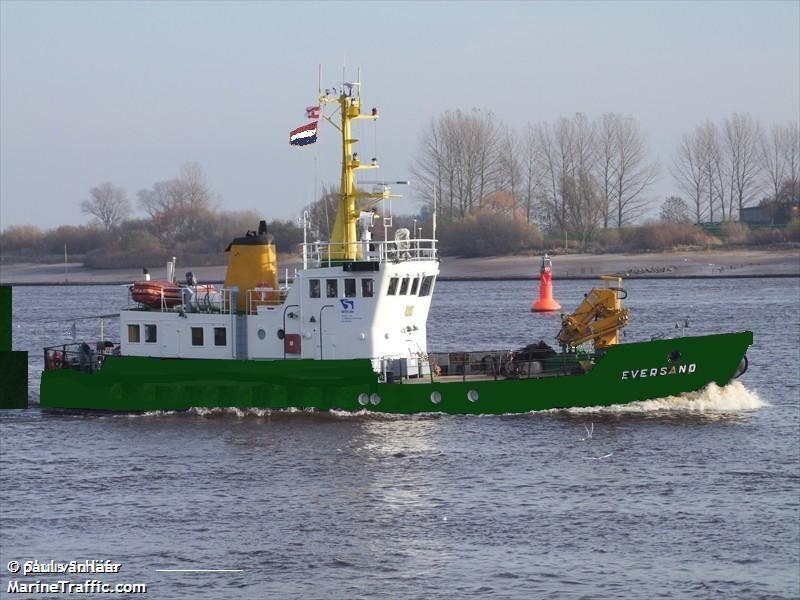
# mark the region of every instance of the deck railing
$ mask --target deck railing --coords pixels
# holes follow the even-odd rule
[[[411,356],[386,356],[380,358],[378,371],[382,381],[389,383],[402,383],[410,379],[424,379],[431,382],[460,379],[464,381],[476,379],[527,379],[561,375],[573,375],[583,373],[592,368],[597,358],[594,354],[584,353],[559,353],[546,356],[535,357],[527,356],[520,351],[498,350],[485,351],[459,352],[433,352]]]
[[[96,342],[93,347],[86,343],[77,342],[68,344],[63,344],[44,348],[44,370],[70,369],[86,373],[94,373],[101,369],[107,356],[120,354],[120,344],[107,341]]]
[[[361,241],[349,243],[319,242],[305,243],[303,247],[304,267],[325,267],[345,261],[388,262],[427,261],[436,260],[438,255],[435,239],[409,239],[407,240],[373,241]]]

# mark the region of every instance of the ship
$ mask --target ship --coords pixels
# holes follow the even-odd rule
[[[428,352],[427,320],[440,268],[434,212],[432,237],[423,239],[415,232],[393,227],[391,215],[381,216],[378,210],[388,199],[398,197],[385,182],[356,182],[359,171],[378,169],[377,159],[361,162],[353,133],[354,121],[379,119],[378,109],[363,111],[360,81],[342,85],[341,91],[319,90],[319,106],[310,111],[316,120],[292,132],[289,143],[300,146],[316,141],[318,121],[326,121],[341,136],[341,180],[334,224],[328,240],[309,240],[309,226],[305,217],[301,267],[280,283],[274,240],[265,222],[230,242],[225,280],[221,287],[198,283],[192,272],[179,282],[175,260],[168,261],[164,280],[140,280],[129,285],[129,305],[119,311],[119,341],[77,342],[44,347],[44,369],[41,376],[40,405],[45,409],[139,412],[218,408],[396,413],[511,414],[563,408],[615,405],[694,392],[711,384],[724,385],[747,371],[747,351],[754,341],[750,331],[622,343],[621,332],[631,317],[622,303],[627,294],[619,277],[605,276],[573,312],[562,317],[554,348],[540,340],[522,348]],[[373,238],[376,227],[384,235]]]

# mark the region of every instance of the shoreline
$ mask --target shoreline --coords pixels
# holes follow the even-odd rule
[[[569,254],[552,256],[554,280],[595,280],[601,275],[618,275],[626,279],[706,279],[783,278],[800,277],[800,250],[722,250],[629,254]],[[84,268],[81,263],[68,263],[65,275],[63,264],[14,263],[0,266],[0,284],[17,286],[38,285],[44,286],[73,285],[126,285],[141,278],[141,269],[135,268],[101,270]],[[446,257],[441,260],[439,281],[529,281],[538,279],[541,256],[532,254],[525,256],[503,256],[472,258]],[[226,265],[193,267],[189,265],[179,267],[179,274],[191,270],[199,281],[218,284],[224,280]],[[297,256],[281,256],[278,263],[278,274],[281,279],[303,265]],[[154,279],[159,279],[161,269],[150,266]]]

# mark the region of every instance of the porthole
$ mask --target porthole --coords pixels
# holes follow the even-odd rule
[[[365,393],[362,393],[358,395],[358,403],[363,406],[367,405],[369,402],[369,395]]]
[[[479,398],[479,394],[476,390],[472,389],[467,392],[467,397],[470,402],[476,402]]]
[[[262,340],[265,339],[266,335],[266,331],[263,329],[259,329],[257,332],[257,337]]]
[[[285,338],[285,332],[282,328],[277,331],[277,335],[278,339],[282,339],[281,340]]]
[[[370,403],[374,405],[378,405],[379,404],[381,400],[380,396],[376,393],[372,393],[369,398]]]
[[[440,392],[438,391],[433,391],[430,395],[431,402],[435,404],[439,404],[442,400],[442,396]]]

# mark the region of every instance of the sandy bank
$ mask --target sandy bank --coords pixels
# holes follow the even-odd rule
[[[559,278],[591,278],[603,274],[617,273],[629,277],[737,277],[760,276],[800,276],[800,250],[741,250],[721,251],[708,251],[652,253],[644,254],[573,254],[553,257],[555,276]],[[0,266],[0,283],[13,284],[108,284],[127,283],[141,278],[141,269],[120,269],[98,270],[85,268],[79,263],[68,264],[65,276],[64,264],[46,264],[21,263]],[[443,258],[441,262],[441,279],[529,279],[538,276],[539,256],[531,255],[475,258]],[[178,272],[192,271],[200,281],[218,282],[224,280],[225,266],[196,267],[179,265]],[[290,277],[300,265],[299,257],[285,257],[279,262],[281,277],[287,267]],[[162,269],[150,267],[155,279],[162,276]]]

